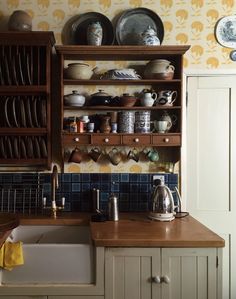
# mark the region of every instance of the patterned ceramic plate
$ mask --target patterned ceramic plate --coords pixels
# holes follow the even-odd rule
[[[231,15],[233,16],[227,16],[220,19],[216,24],[215,31],[215,35],[218,42],[220,44],[225,47],[232,48],[236,49],[236,15]]]
[[[140,41],[140,36],[149,26],[156,31],[156,32],[161,44],[163,40],[164,36],[164,27],[162,21],[158,15],[153,11],[149,9],[140,7],[141,8],[130,9],[125,11],[119,18],[117,22],[115,31],[116,35],[116,39],[119,45],[138,45]]]

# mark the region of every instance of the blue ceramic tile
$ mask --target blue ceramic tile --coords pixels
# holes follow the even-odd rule
[[[80,183],[72,183],[72,192],[79,192],[80,190]]]
[[[119,183],[120,179],[120,177],[119,173],[112,173],[111,176],[111,181],[117,183]]]
[[[176,183],[177,185],[178,181],[178,175],[176,174],[168,174],[168,182],[174,184],[172,183]]]
[[[65,183],[65,182],[61,184],[61,191],[64,192],[71,192],[71,183]]]
[[[132,193],[139,192],[139,184],[131,183],[130,186],[130,192]]]
[[[124,201],[129,201],[129,193],[119,193],[119,200]]]
[[[120,187],[119,183],[115,183],[117,184],[112,184],[111,187],[111,192],[119,192],[120,191]]]
[[[61,181],[64,182],[71,182],[71,174],[67,173],[63,173],[65,174],[61,174]]]
[[[107,192],[101,192],[100,195],[100,201],[103,202],[107,202],[109,197],[109,193]]]
[[[146,184],[140,183],[139,188],[140,192],[141,192],[145,193],[146,191],[146,193],[149,192],[150,189],[149,184]]]
[[[127,193],[129,192],[129,186],[130,188],[129,183],[126,183],[122,182],[121,184],[120,182],[119,190],[120,188],[120,192]]]
[[[71,210],[74,212],[81,212],[82,211],[81,202],[75,201],[71,203]]]
[[[84,182],[90,182],[90,174],[88,173],[82,173],[81,176],[81,181]]]
[[[80,201],[81,199],[81,193],[79,192],[73,192],[71,198],[72,201]]]
[[[70,202],[65,202],[65,204],[64,211],[67,212],[71,212],[72,211],[71,204]]]
[[[139,174],[130,174],[129,177],[130,182],[139,182]]]
[[[80,182],[81,181],[81,177],[80,174],[74,174],[76,173],[72,174],[72,182]]]
[[[111,174],[106,173],[102,173],[101,176],[101,181],[104,182],[110,182],[111,178]]]
[[[101,190],[104,192],[110,192],[110,183],[101,183]]]
[[[140,174],[140,176],[139,181],[143,183],[148,182],[149,182],[149,175],[147,174]]]
[[[12,180],[14,182],[21,183],[22,181],[22,174],[14,174]]]
[[[81,190],[84,191],[90,191],[91,190],[90,183],[84,183],[84,181],[81,185]]]
[[[90,175],[90,179],[92,183],[95,182],[99,182],[100,180],[100,174],[98,173],[91,173]]]
[[[49,183],[45,183],[44,185],[43,183],[43,188],[44,192],[50,192],[51,190],[51,184]]]
[[[133,192],[135,193],[130,193],[130,200],[131,202],[138,201],[139,201],[140,195],[140,193],[137,193]]]
[[[120,182],[129,182],[129,174],[125,173],[121,173],[120,176]]]
[[[51,174],[41,174],[43,182],[48,183],[52,182],[51,181]]]
[[[2,177],[2,182],[7,183],[11,183],[12,181],[12,175],[10,174],[3,174]]]
[[[101,186],[100,182],[93,182],[91,181],[90,187],[91,185],[91,191],[93,188],[101,190]]]

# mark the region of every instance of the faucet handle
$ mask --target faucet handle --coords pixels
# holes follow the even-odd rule
[[[65,206],[65,197],[62,197],[61,201],[61,205],[63,209]]]

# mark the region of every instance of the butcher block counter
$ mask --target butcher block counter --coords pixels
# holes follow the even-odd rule
[[[164,222],[149,220],[145,214],[124,214],[119,221],[115,222],[110,221],[97,223],[98,222],[90,222],[92,238],[96,246],[119,247],[117,246],[126,247],[196,247],[224,247],[224,240],[191,216],[187,216],[183,218],[177,218],[170,222]]]
[[[95,246],[110,247],[193,247],[224,247],[224,240],[191,216],[187,216],[183,218],[177,218],[170,222],[161,222],[148,219],[147,213],[120,213],[120,221],[90,222],[91,214],[87,213],[67,213],[62,213],[55,219],[49,217],[37,216],[21,217],[20,224],[25,225],[90,225],[91,231],[91,237]]]

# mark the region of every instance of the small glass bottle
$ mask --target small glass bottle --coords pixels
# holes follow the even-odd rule
[[[69,126],[70,128],[70,132],[75,133],[77,132],[77,127],[76,118],[75,116],[72,122],[71,122]]]

